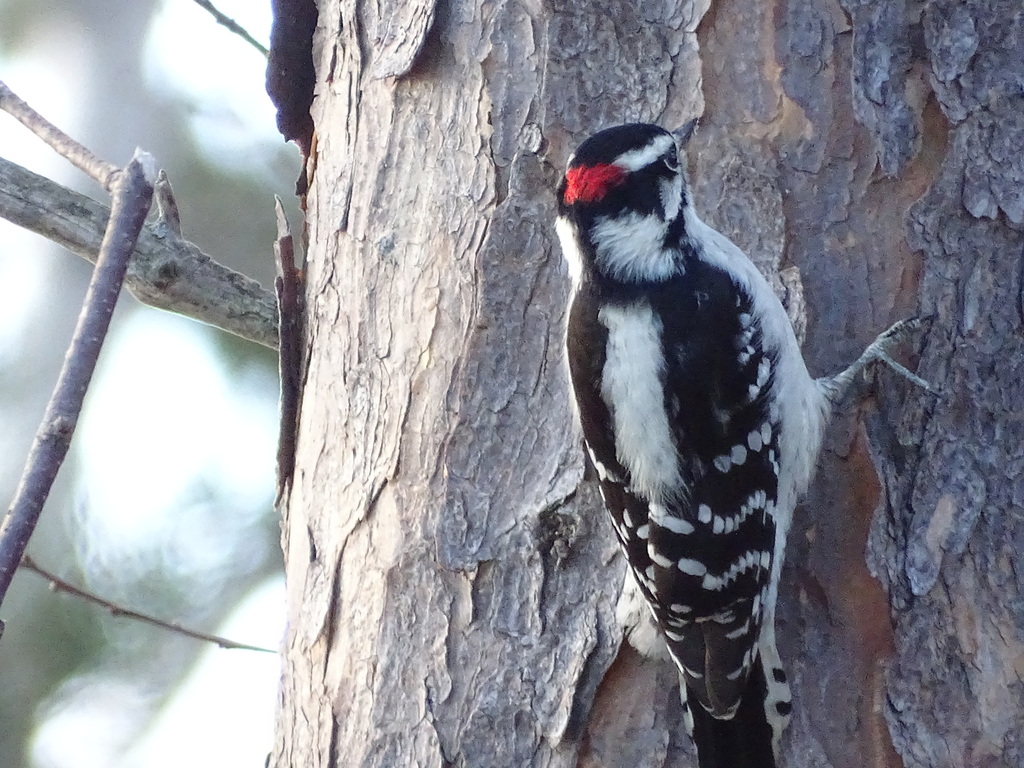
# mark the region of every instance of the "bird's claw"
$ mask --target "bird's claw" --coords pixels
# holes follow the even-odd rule
[[[825,380],[824,385],[832,400],[837,403],[844,400],[851,388],[861,389],[861,387],[854,387],[855,383],[868,384],[872,380],[871,371],[877,363],[882,363],[915,385],[934,395],[942,395],[941,390],[894,360],[889,354],[890,350],[919,330],[930,328],[934,317],[916,317],[899,321],[891,326],[876,338],[853,364],[837,375]]]

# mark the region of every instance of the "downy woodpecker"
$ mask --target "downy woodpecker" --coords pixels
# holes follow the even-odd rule
[[[774,768],[792,700],[775,643],[774,614],[787,533],[798,497],[808,486],[832,407],[873,361],[890,361],[886,352],[919,323],[899,323],[876,340],[853,366],[833,378],[816,380],[809,375],[787,314],[766,279],[738,247],[698,218],[678,152],[693,130],[692,122],[677,136],[651,124],[630,124],[604,130],[585,141],[571,157],[558,190],[557,230],[572,282],[566,340],[569,369],[585,443],[630,572],[619,609],[632,643],[649,652],[665,649],[680,671],[684,708],[702,768]]]

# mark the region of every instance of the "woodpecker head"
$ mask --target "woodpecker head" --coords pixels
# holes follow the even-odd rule
[[[682,271],[680,240],[685,230],[684,213],[689,204],[687,187],[679,159],[677,145],[685,145],[697,121],[691,121],[676,135],[651,124],[629,124],[606,129],[585,140],[570,158],[567,170],[558,188],[559,212],[556,228],[575,284],[589,274],[619,282],[636,283],[664,280]]]

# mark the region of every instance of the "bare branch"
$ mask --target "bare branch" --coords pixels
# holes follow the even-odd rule
[[[220,24],[244,40],[259,51],[265,57],[270,56],[267,48],[257,41],[246,29],[212,5],[208,0],[194,0],[198,5],[209,12],[216,20]]]
[[[26,466],[11,506],[0,528],[0,600],[1,604],[34,530],[57,473],[65,458],[126,272],[128,263],[151,204],[157,171],[153,157],[138,150],[129,165],[114,177],[113,204],[109,222],[77,325],[55,388],[34,441]]]
[[[124,607],[107,600],[68,582],[38,565],[29,555],[25,555],[19,566],[46,579],[53,591],[66,593],[105,608],[111,615],[135,620],[155,626],[195,639],[216,644],[225,649],[247,650],[268,653],[277,653],[273,649],[236,642],[219,636],[187,628],[175,622],[168,622]]]
[[[278,236],[275,245],[278,276],[275,282],[279,315],[280,426],[277,460],[277,483],[276,506],[280,504],[291,484],[294,472],[296,444],[301,387],[302,353],[304,349],[302,325],[302,279],[300,271],[296,267],[293,240],[281,200],[275,197]]]
[[[270,348],[277,348],[277,312],[273,295],[255,281],[216,262],[194,245],[181,237],[171,216],[166,221],[143,227],[126,277],[125,286],[141,302],[195,319]],[[110,211],[107,207],[0,157],[0,217],[49,239],[87,260],[95,262]],[[168,199],[158,180],[156,195],[163,213],[168,210]]]
[[[120,171],[117,167],[97,157],[88,149],[67,135],[44,118],[19,97],[4,83],[0,80],[0,109],[9,113],[34,133],[55,151],[102,185],[105,190],[112,193],[112,186],[115,178]]]

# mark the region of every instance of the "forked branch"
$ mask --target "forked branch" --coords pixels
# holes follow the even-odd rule
[[[127,167],[113,176],[113,208],[84,304],[56,386],[51,397],[36,435],[14,499],[0,529],[0,605],[4,598],[34,530],[57,473],[66,456],[88,386],[95,368],[131,255],[151,204],[157,169],[153,157],[138,150]]]

